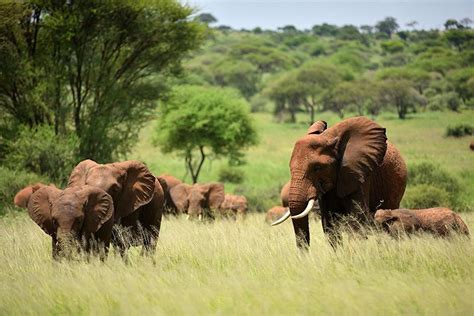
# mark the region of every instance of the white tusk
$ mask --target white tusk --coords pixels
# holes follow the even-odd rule
[[[202,221],[202,214],[199,214],[199,221]]]
[[[271,224],[271,226],[275,226],[280,224],[289,218],[291,214],[289,208],[286,213],[281,217],[277,220]]]
[[[188,220],[190,219],[190,215],[188,214],[186,217],[187,221]]]
[[[312,209],[314,205],[315,201],[314,199],[310,199],[308,203],[306,209],[301,213],[297,215],[293,216],[292,215],[292,219],[298,219],[302,218],[306,216],[308,216],[309,213]]]

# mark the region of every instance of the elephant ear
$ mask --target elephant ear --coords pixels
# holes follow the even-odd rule
[[[185,183],[183,183],[175,186],[171,188],[169,192],[172,200],[174,204],[179,211],[184,212],[188,209],[189,205],[189,192],[191,188],[191,186]]]
[[[32,220],[38,224],[42,228],[44,232],[50,235],[54,234],[54,228],[53,226],[51,213],[53,201],[57,198],[62,191],[54,187],[46,186],[33,193],[29,201],[28,206],[28,213]]]
[[[327,124],[326,122],[321,120],[322,121],[318,121],[314,122],[309,128],[308,127],[307,134],[320,134],[326,130],[327,128]]]
[[[225,195],[224,184],[215,182],[217,183],[212,183],[208,184],[208,194],[209,208],[211,209],[215,209],[219,208],[222,203],[223,203],[225,199]]]
[[[153,198],[155,186],[155,178],[144,164],[139,161],[124,161],[126,162],[114,163],[112,164],[113,166],[123,170],[126,172],[126,177],[124,177],[122,185],[122,192],[115,208],[116,213],[121,217],[127,216],[140,207],[150,202]]]
[[[356,191],[383,161],[386,152],[387,146],[386,130],[374,122],[364,117],[351,118],[340,123],[334,127],[338,132],[339,141],[337,147],[340,160],[340,165],[337,180],[337,194],[340,198],[346,196]]]
[[[71,174],[68,181],[68,187],[83,185],[85,185],[86,181],[87,172],[92,168],[99,165],[94,161],[89,159],[81,162],[75,167],[71,173]]]
[[[85,216],[83,228],[84,232],[89,233],[94,233],[98,231],[102,225],[111,219],[114,213],[114,207],[112,197],[107,193],[103,190],[99,188],[91,186],[84,186],[85,193],[84,191],[87,200],[84,206],[84,212]]]

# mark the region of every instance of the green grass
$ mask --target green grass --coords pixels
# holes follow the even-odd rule
[[[424,161],[435,162],[452,174],[459,177],[464,188],[463,199],[470,205],[474,205],[474,154],[469,148],[471,137],[454,138],[450,137],[445,137],[446,127],[464,123],[474,122],[474,111],[465,111],[461,113],[447,112],[433,112],[419,113],[404,120],[398,119],[395,113],[386,113],[376,118],[377,122],[387,129],[388,139],[397,146],[408,164],[412,164]],[[245,192],[265,196],[270,195],[272,204],[278,204],[279,191],[281,187],[290,177],[288,164],[295,140],[304,135],[307,125],[307,116],[299,115],[299,124],[284,124],[276,123],[271,114],[259,113],[253,115],[255,125],[259,135],[260,141],[259,145],[248,150],[246,157],[247,163],[242,169],[245,175],[245,181],[238,185],[226,184],[226,190],[232,192],[239,189]],[[190,176],[185,177],[184,162],[182,158],[172,155],[164,155],[155,147],[151,144],[156,123],[152,122],[141,133],[141,141],[134,152],[127,158],[143,160],[148,164],[152,171],[158,174],[165,172],[184,179],[190,183]],[[226,160],[214,160],[210,163],[206,161],[199,182],[218,181],[218,169],[226,164]],[[340,121],[339,117],[331,113],[317,114],[317,119],[325,120],[331,126]],[[267,203],[266,208],[273,206]]]
[[[395,240],[378,232],[366,239],[345,237],[344,245],[334,252],[325,240],[319,222],[311,221],[312,245],[308,254],[300,254],[295,247],[293,228],[290,222],[272,228],[265,224],[263,214],[252,212],[244,222],[219,221],[209,224],[188,222],[183,218],[164,218],[158,249],[153,259],[141,257],[137,248],[132,249],[128,265],[112,252],[104,263],[93,259],[90,263],[82,261],[56,262],[51,259],[50,239],[24,213],[11,212],[0,220],[0,314],[16,315],[35,314],[57,315],[68,314],[115,314],[262,315],[314,314],[379,315],[417,314],[422,315],[473,315],[474,304],[474,241],[458,237],[448,240],[426,236]],[[409,164],[430,160],[460,178],[465,190],[463,198],[472,206],[474,193],[474,154],[469,149],[470,138],[445,138],[446,126],[474,121],[474,111],[461,113],[422,113],[401,122],[392,114],[384,114],[376,120],[386,128],[389,139],[396,144]],[[255,114],[254,118],[260,137],[260,144],[248,151],[248,164],[242,167],[247,177],[242,185],[226,185],[227,192],[245,188],[251,194],[272,194],[270,203],[278,203],[278,189],[289,177],[288,162],[294,141],[304,133],[307,124],[276,124],[269,114]],[[154,124],[150,124],[142,133],[137,149],[129,158],[144,160],[155,173],[167,172],[182,177],[185,173],[180,159],[162,154],[151,145]],[[205,166],[200,182],[217,180],[217,171],[224,161],[214,161]],[[460,214],[474,233],[474,213]],[[317,118],[327,120],[330,126],[340,119],[325,112]],[[306,117],[299,116],[301,123]]]
[[[301,254],[296,249],[290,222],[272,228],[265,224],[263,214],[253,213],[243,222],[220,221],[210,224],[190,222],[181,217],[164,220],[155,262],[140,256],[138,249],[133,249],[128,266],[118,256],[111,254],[105,262],[93,261],[53,262],[50,253],[50,239],[25,215],[0,219],[0,314],[40,314],[44,315],[79,314],[128,314],[250,315],[327,314],[394,315],[398,314],[445,315],[470,315],[474,309],[474,242],[461,237],[448,240],[426,236],[395,240],[383,234],[373,234],[368,239],[346,238],[344,245],[335,253],[324,240],[320,223],[311,222],[312,246],[308,254]],[[463,215],[472,231],[474,226],[474,213]]]

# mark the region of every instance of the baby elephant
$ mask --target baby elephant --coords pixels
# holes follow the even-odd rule
[[[91,252],[100,253],[103,260],[105,258],[111,238],[113,222],[114,205],[111,196],[101,189],[93,186],[85,185],[83,186],[73,187],[62,190],[49,186],[44,187],[38,190],[32,195],[28,204],[28,212],[30,216],[43,230],[46,233],[52,237],[52,252],[53,258],[57,259],[61,256],[66,256],[72,248],[67,247],[75,244],[87,252]]]
[[[218,211],[220,215],[227,217],[243,219],[248,211],[248,205],[246,197],[239,195],[225,194],[225,197]]]
[[[445,237],[450,235],[452,231],[469,236],[469,231],[467,226],[458,214],[447,208],[440,208],[418,209],[419,210],[406,209],[384,210],[378,210],[375,214],[375,219],[376,223],[381,225],[389,233],[396,236],[403,232],[409,233],[413,233],[417,231],[422,231]]]

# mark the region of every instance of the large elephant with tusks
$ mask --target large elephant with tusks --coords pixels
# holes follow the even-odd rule
[[[353,117],[345,120],[328,129],[325,121],[315,122],[308,130],[306,135],[296,141],[290,162],[291,180],[289,196],[289,211],[273,225],[277,225],[290,217],[292,218],[298,248],[309,247],[310,239],[308,215],[313,207],[315,200],[319,201],[324,232],[329,238],[331,245],[335,246],[340,239],[340,226],[344,223],[350,223],[358,226],[373,223],[373,215],[378,208],[389,209],[398,208],[406,187],[407,171],[405,163],[398,150],[391,143],[387,142],[386,130],[368,118],[362,117]]]

